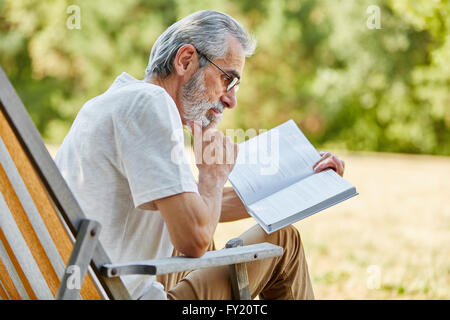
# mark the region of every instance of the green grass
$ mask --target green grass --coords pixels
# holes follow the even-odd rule
[[[355,185],[360,195],[294,224],[301,234],[315,293],[316,299],[450,299],[450,203],[448,199],[450,192],[450,157],[417,156],[384,154],[334,152],[342,159],[346,160],[346,172],[344,177]],[[219,244],[225,243],[227,239],[238,235],[256,222],[252,218],[237,222],[218,225],[215,241]],[[378,286],[374,285],[374,270],[379,271]]]

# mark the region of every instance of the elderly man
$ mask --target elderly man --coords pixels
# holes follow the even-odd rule
[[[229,16],[215,11],[201,11],[190,15],[169,27],[158,39],[152,49],[144,80],[137,80],[125,73],[119,76],[107,91],[87,102],[80,111],[56,156],[55,161],[87,216],[99,221],[103,225],[101,240],[112,261],[116,263],[164,257],[182,254],[197,257],[214,248],[213,237],[217,223],[250,217],[232,188],[224,187],[236,159],[237,147],[231,140],[215,129],[225,109],[236,107],[236,91],[240,82],[246,58],[253,53],[254,45],[248,34],[239,23]],[[259,296],[264,299],[310,299],[314,297],[303,248],[299,233],[292,225],[269,235],[256,225],[241,236],[245,244],[269,242],[282,246],[285,253],[280,257],[247,263],[252,298]],[[168,275],[155,278],[141,275],[123,277],[123,281],[135,299],[232,299],[227,266]],[[173,133],[182,130],[184,124],[190,126],[196,135],[201,134],[200,148],[212,145],[225,151],[234,151],[232,161],[223,161],[219,158],[204,162],[197,158],[199,173],[198,183],[194,178],[187,161],[173,161],[173,150],[184,150],[183,136]],[[343,162],[327,152],[316,166],[316,171],[332,168],[343,175]]]

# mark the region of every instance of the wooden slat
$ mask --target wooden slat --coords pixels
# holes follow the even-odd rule
[[[5,118],[2,111],[0,113],[0,135],[24,182],[40,214],[61,257],[66,264],[68,262],[73,246],[72,242],[63,227],[56,211],[48,197],[45,189],[41,184],[39,179],[16,137]],[[102,298],[89,274],[83,282],[81,293],[82,299],[95,300],[102,299]],[[59,280],[55,281],[55,272],[49,274],[49,286],[55,297],[59,284]],[[51,271],[45,260],[40,260],[44,269]],[[37,240],[32,235],[28,235],[29,240]],[[30,230],[23,228],[25,232]],[[33,245],[38,247],[39,251],[39,245]]]
[[[14,284],[17,289],[22,300],[29,300],[30,298],[27,293],[23,284],[13,264],[10,259],[6,250],[2,243],[0,241],[0,258],[2,259],[6,269],[10,276]]]
[[[2,165],[17,196],[29,220],[53,267],[60,280],[65,272],[65,265],[57,250],[55,245],[30,195],[29,194],[27,189],[4,144],[3,140],[0,136],[0,165]]]
[[[86,218],[67,184],[63,178],[42,141],[40,135],[32,121],[20,99],[2,68],[0,66],[0,113],[0,117],[6,118],[10,125],[6,126],[7,130],[16,134],[13,134],[12,146],[7,144],[8,151],[14,150],[15,145],[19,143],[22,156],[28,161],[29,165],[35,169],[35,176],[40,179],[52,202],[58,210],[57,214],[64,220],[70,230],[71,234],[75,234],[82,220]],[[110,259],[102,245],[99,243],[96,248],[92,261],[94,266],[93,270],[99,277],[95,279],[101,282],[102,287],[109,298],[125,300],[132,299],[124,284],[120,278],[105,278],[100,276],[99,271],[102,265],[111,263]],[[84,291],[84,283],[93,278],[87,277],[83,283],[82,292]],[[0,130],[4,127],[0,124]],[[17,158],[13,158],[16,163]]]
[[[5,289],[4,288],[2,283],[1,282],[0,280],[0,296],[1,300],[10,300],[7,294]]]
[[[11,300],[21,300],[21,297],[10,276],[1,258],[0,261],[0,280],[5,288]]]
[[[28,295],[28,299],[52,299],[53,297],[46,281],[41,273],[40,269],[33,256],[19,228],[16,223],[4,198],[2,193],[0,193],[0,213],[1,247],[2,256],[11,268],[9,271],[15,270],[19,280],[18,283],[22,283],[26,287],[25,291]],[[30,296],[28,286],[33,290]],[[21,296],[25,299],[27,296]]]
[[[49,288],[54,296],[55,296],[59,286],[59,279],[46,253],[21,204],[17,196],[2,165],[0,163],[0,192],[2,193],[6,203],[22,235],[26,242],[29,249],[46,281]]]
[[[0,240],[2,243],[8,255],[10,260],[14,266],[17,273],[30,299],[35,300],[37,300],[37,297],[31,286],[29,281],[24,272],[19,262],[18,261],[16,256],[10,246],[2,229],[0,227]]]

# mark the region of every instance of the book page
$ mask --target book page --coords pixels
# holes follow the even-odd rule
[[[239,145],[239,152],[235,166],[229,177],[230,182],[243,201],[247,206],[276,192],[300,180],[313,174],[312,166],[321,158],[319,154],[299,129],[293,120],[289,120],[281,125],[244,142]]]
[[[289,219],[293,215],[304,212],[313,207],[321,209],[328,207],[327,200],[332,199],[333,204],[337,201],[335,197],[350,190],[355,190],[351,193],[357,193],[353,185],[341,177],[334,170],[330,169],[312,175],[267,197],[250,205],[249,208],[264,224],[269,225],[276,223],[285,219]],[[316,205],[323,204],[321,208]]]

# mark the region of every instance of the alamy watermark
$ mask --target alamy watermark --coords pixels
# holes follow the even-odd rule
[[[67,277],[66,284],[67,289],[75,289],[80,290],[81,288],[81,274],[80,267],[76,265],[69,265],[66,270],[66,273],[71,274]]]
[[[204,144],[205,138],[201,133],[194,132],[192,141],[189,139],[184,142],[184,133],[182,129],[176,130],[172,133],[171,140],[177,142],[171,152],[171,162],[178,164],[187,164],[191,163],[200,164],[234,164],[259,165],[261,175],[272,175],[277,173],[279,169],[280,149],[280,136],[278,130],[275,129],[268,131],[264,129],[257,130],[252,128],[247,130],[239,129],[226,129],[225,135],[217,131],[210,135],[206,139],[208,143]],[[195,159],[191,159],[185,152],[185,147],[194,149],[193,155]],[[227,139],[241,145],[239,145],[239,150],[230,146]],[[258,139],[252,139],[242,144],[247,138],[252,138],[258,136]]]
[[[367,28],[372,30],[375,29],[381,29],[381,14],[380,7],[376,5],[371,5],[367,7],[366,12],[369,16],[366,21],[366,24]]]
[[[79,6],[77,5],[71,5],[67,7],[66,12],[66,13],[70,15],[68,17],[66,20],[66,27],[71,30],[76,29],[81,29],[81,10]]]

